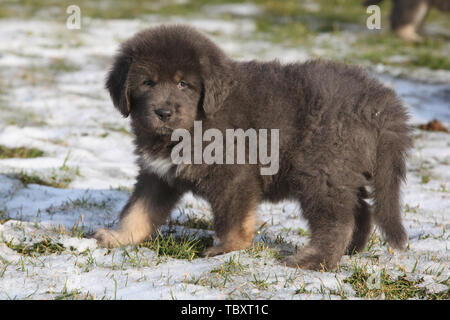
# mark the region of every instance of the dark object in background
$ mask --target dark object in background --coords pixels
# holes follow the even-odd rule
[[[429,131],[437,131],[449,133],[449,131],[441,122],[436,119],[434,119],[426,124],[420,125],[419,124],[419,129]]]
[[[397,35],[406,40],[411,41],[418,42],[422,41],[422,37],[418,34],[430,9],[434,7],[442,11],[450,11],[450,0],[393,0],[390,18],[391,28]],[[367,6],[372,5],[376,5],[382,2],[382,0],[367,0],[363,3]]]
[[[209,201],[214,217],[214,230],[221,243],[206,250],[206,255],[215,255],[246,248],[251,244],[255,230],[255,211],[261,202],[294,199],[300,203],[311,232],[310,242],[295,255],[284,260],[288,266],[310,269],[335,268],[344,254],[364,250],[375,223],[379,226],[392,246],[399,249],[404,248],[408,237],[402,225],[399,197],[401,184],[405,177],[405,154],[411,146],[410,130],[406,109],[393,90],[371,77],[360,67],[320,60],[282,65],[277,60],[268,62],[232,60],[205,35],[188,26],[176,25],[146,29],[122,44],[109,74],[106,85],[116,108],[125,116],[130,115],[140,170],[133,193],[121,213],[118,230],[99,229],[94,236],[101,245],[111,247],[141,242],[165,221],[183,194],[189,191]],[[225,129],[279,129],[279,169],[275,175],[260,175],[261,164],[174,164],[170,154],[175,143],[170,140],[173,130],[183,128],[193,136],[194,121],[202,121],[203,130],[217,129],[225,136]],[[374,210],[366,201],[370,196],[376,201]],[[368,193],[366,186],[374,187],[373,195]],[[247,160],[250,148],[245,149]]]

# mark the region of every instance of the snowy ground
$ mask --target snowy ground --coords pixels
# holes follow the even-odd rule
[[[100,227],[114,225],[117,221],[117,215],[129,196],[136,172],[128,121],[115,111],[103,86],[105,74],[118,43],[142,28],[162,22],[187,22],[209,33],[229,54],[241,59],[252,58],[268,59],[279,58],[283,61],[304,60],[314,54],[309,48],[284,47],[262,40],[253,40],[254,22],[249,16],[258,12],[258,6],[219,6],[209,9],[212,17],[222,10],[237,10],[243,17],[230,21],[205,17],[190,20],[182,17],[162,18],[158,16],[145,16],[135,20],[110,20],[84,19],[81,30],[67,30],[64,24],[36,19],[28,20],[0,19],[0,144],[9,147],[35,147],[45,152],[43,157],[24,159],[0,159],[0,299],[104,298],[109,299],[332,299],[361,297],[356,288],[348,279],[360,272],[372,278],[376,286],[379,279],[404,280],[425,294],[424,299],[437,295],[448,299],[450,255],[450,134],[416,130],[415,147],[408,162],[408,180],[404,190],[404,222],[409,234],[409,245],[405,251],[392,252],[377,231],[373,234],[366,253],[343,257],[340,269],[332,272],[315,272],[285,268],[276,258],[275,249],[294,250],[307,241],[307,227],[296,204],[287,202],[276,205],[262,204],[257,215],[263,224],[256,239],[259,247],[212,258],[178,259],[159,255],[147,247],[108,250],[98,247],[95,240],[79,236]],[[411,78],[395,78],[391,70],[380,64],[373,69],[375,75],[396,89],[411,109],[413,123],[422,123],[437,117],[448,126],[450,122],[450,71],[415,69]],[[189,233],[199,238],[212,236],[210,230],[190,228],[187,217],[210,221],[211,215],[207,204],[187,195],[172,214],[170,227],[164,227],[164,235]],[[25,174],[60,183],[61,188],[35,184],[24,184],[18,177]],[[39,251],[37,244],[46,244],[43,252]],[[336,40],[321,38],[316,41]]]

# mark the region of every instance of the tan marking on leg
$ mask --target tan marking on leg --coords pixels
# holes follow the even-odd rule
[[[123,245],[134,244],[139,243],[151,234],[153,227],[150,215],[143,202],[138,200],[132,206],[123,218],[120,220],[118,229],[116,230],[99,229],[94,236],[98,241],[100,246],[111,247],[115,247],[119,246],[119,243]]]
[[[248,212],[242,223],[242,224],[236,226],[228,232],[223,239],[220,239],[220,245],[211,247],[206,250],[204,255],[209,256],[213,256],[239,250],[246,249],[250,245],[254,235],[255,231],[255,215],[253,210]]]
[[[253,238],[255,230],[255,215],[253,211],[250,211],[245,218],[241,226],[238,226],[230,232],[229,237],[226,238],[226,241],[230,243],[232,247],[239,248],[247,248],[251,242]]]
[[[427,14],[429,9],[429,5],[426,1],[422,1],[424,2],[421,2],[415,13],[415,14],[414,18],[412,22],[415,26],[417,31],[418,27],[419,28]]]
[[[408,41],[419,42],[423,41],[423,39],[418,33],[420,27],[422,23],[428,12],[429,6],[427,2],[422,2],[419,6],[415,12],[415,15],[410,24],[399,27],[395,31],[400,37]]]
[[[415,42],[420,42],[423,40],[421,36],[417,34],[415,25],[413,24],[409,24],[396,29],[395,32],[398,36],[405,40]]]

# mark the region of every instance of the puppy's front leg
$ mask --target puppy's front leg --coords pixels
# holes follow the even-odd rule
[[[233,221],[227,221],[227,219],[222,219],[222,217],[215,218],[215,222],[214,225],[216,234],[220,241],[220,243],[216,246],[212,246],[205,251],[204,256],[213,256],[239,250],[246,249],[250,245],[254,235],[255,229],[255,217],[253,209],[249,209],[246,211],[240,211],[239,215],[229,220]],[[220,215],[226,215],[226,212],[221,212]]]
[[[156,175],[148,173],[140,173],[134,190],[128,202],[123,209],[120,215],[118,228],[114,230],[108,229],[98,229],[93,237],[98,241],[99,245],[106,247],[116,247],[120,245],[134,244],[139,243],[147,237],[158,227],[163,224],[171,211],[182,194],[180,191],[170,186]]]
[[[221,190],[219,195],[210,200],[214,218],[214,227],[216,235],[220,241],[219,245],[208,248],[203,255],[208,256],[213,256],[233,251],[245,249],[251,244],[255,231],[255,212],[258,202],[257,192],[254,192],[248,183],[232,184],[233,186],[225,190]]]

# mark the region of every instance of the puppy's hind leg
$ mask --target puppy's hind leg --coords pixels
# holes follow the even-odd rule
[[[404,40],[414,42],[422,42],[423,40],[422,36],[420,36],[417,32],[417,27],[413,24],[409,24],[401,26],[394,30],[397,35]]]
[[[134,191],[128,202],[123,209],[120,215],[118,228],[113,230],[109,229],[98,229],[94,235],[100,246],[109,247],[116,247],[120,245],[136,244],[141,242],[153,232],[158,227],[164,223],[167,217],[182,194],[175,190],[157,176],[151,174],[141,173],[138,178]]]
[[[333,269],[337,267],[351,239],[355,221],[353,210],[356,204],[356,196],[349,192],[345,192],[335,189],[320,195],[315,195],[308,200],[302,199],[300,200],[304,216],[308,221],[311,233],[311,237],[309,242],[305,247],[301,248],[298,254],[286,258],[284,263],[288,266],[314,270],[327,269]]]
[[[391,22],[392,28],[396,34],[404,40],[416,42],[421,42],[423,39],[418,33],[429,11],[429,3],[425,0],[399,0],[393,2],[393,7],[391,17]]]
[[[361,189],[365,191],[360,191],[358,195],[358,201],[357,205],[354,210],[355,220],[355,227],[353,231],[352,239],[346,250],[346,254],[353,254],[364,250],[373,229],[373,214],[372,209],[368,203],[364,200],[367,194],[364,189]]]

